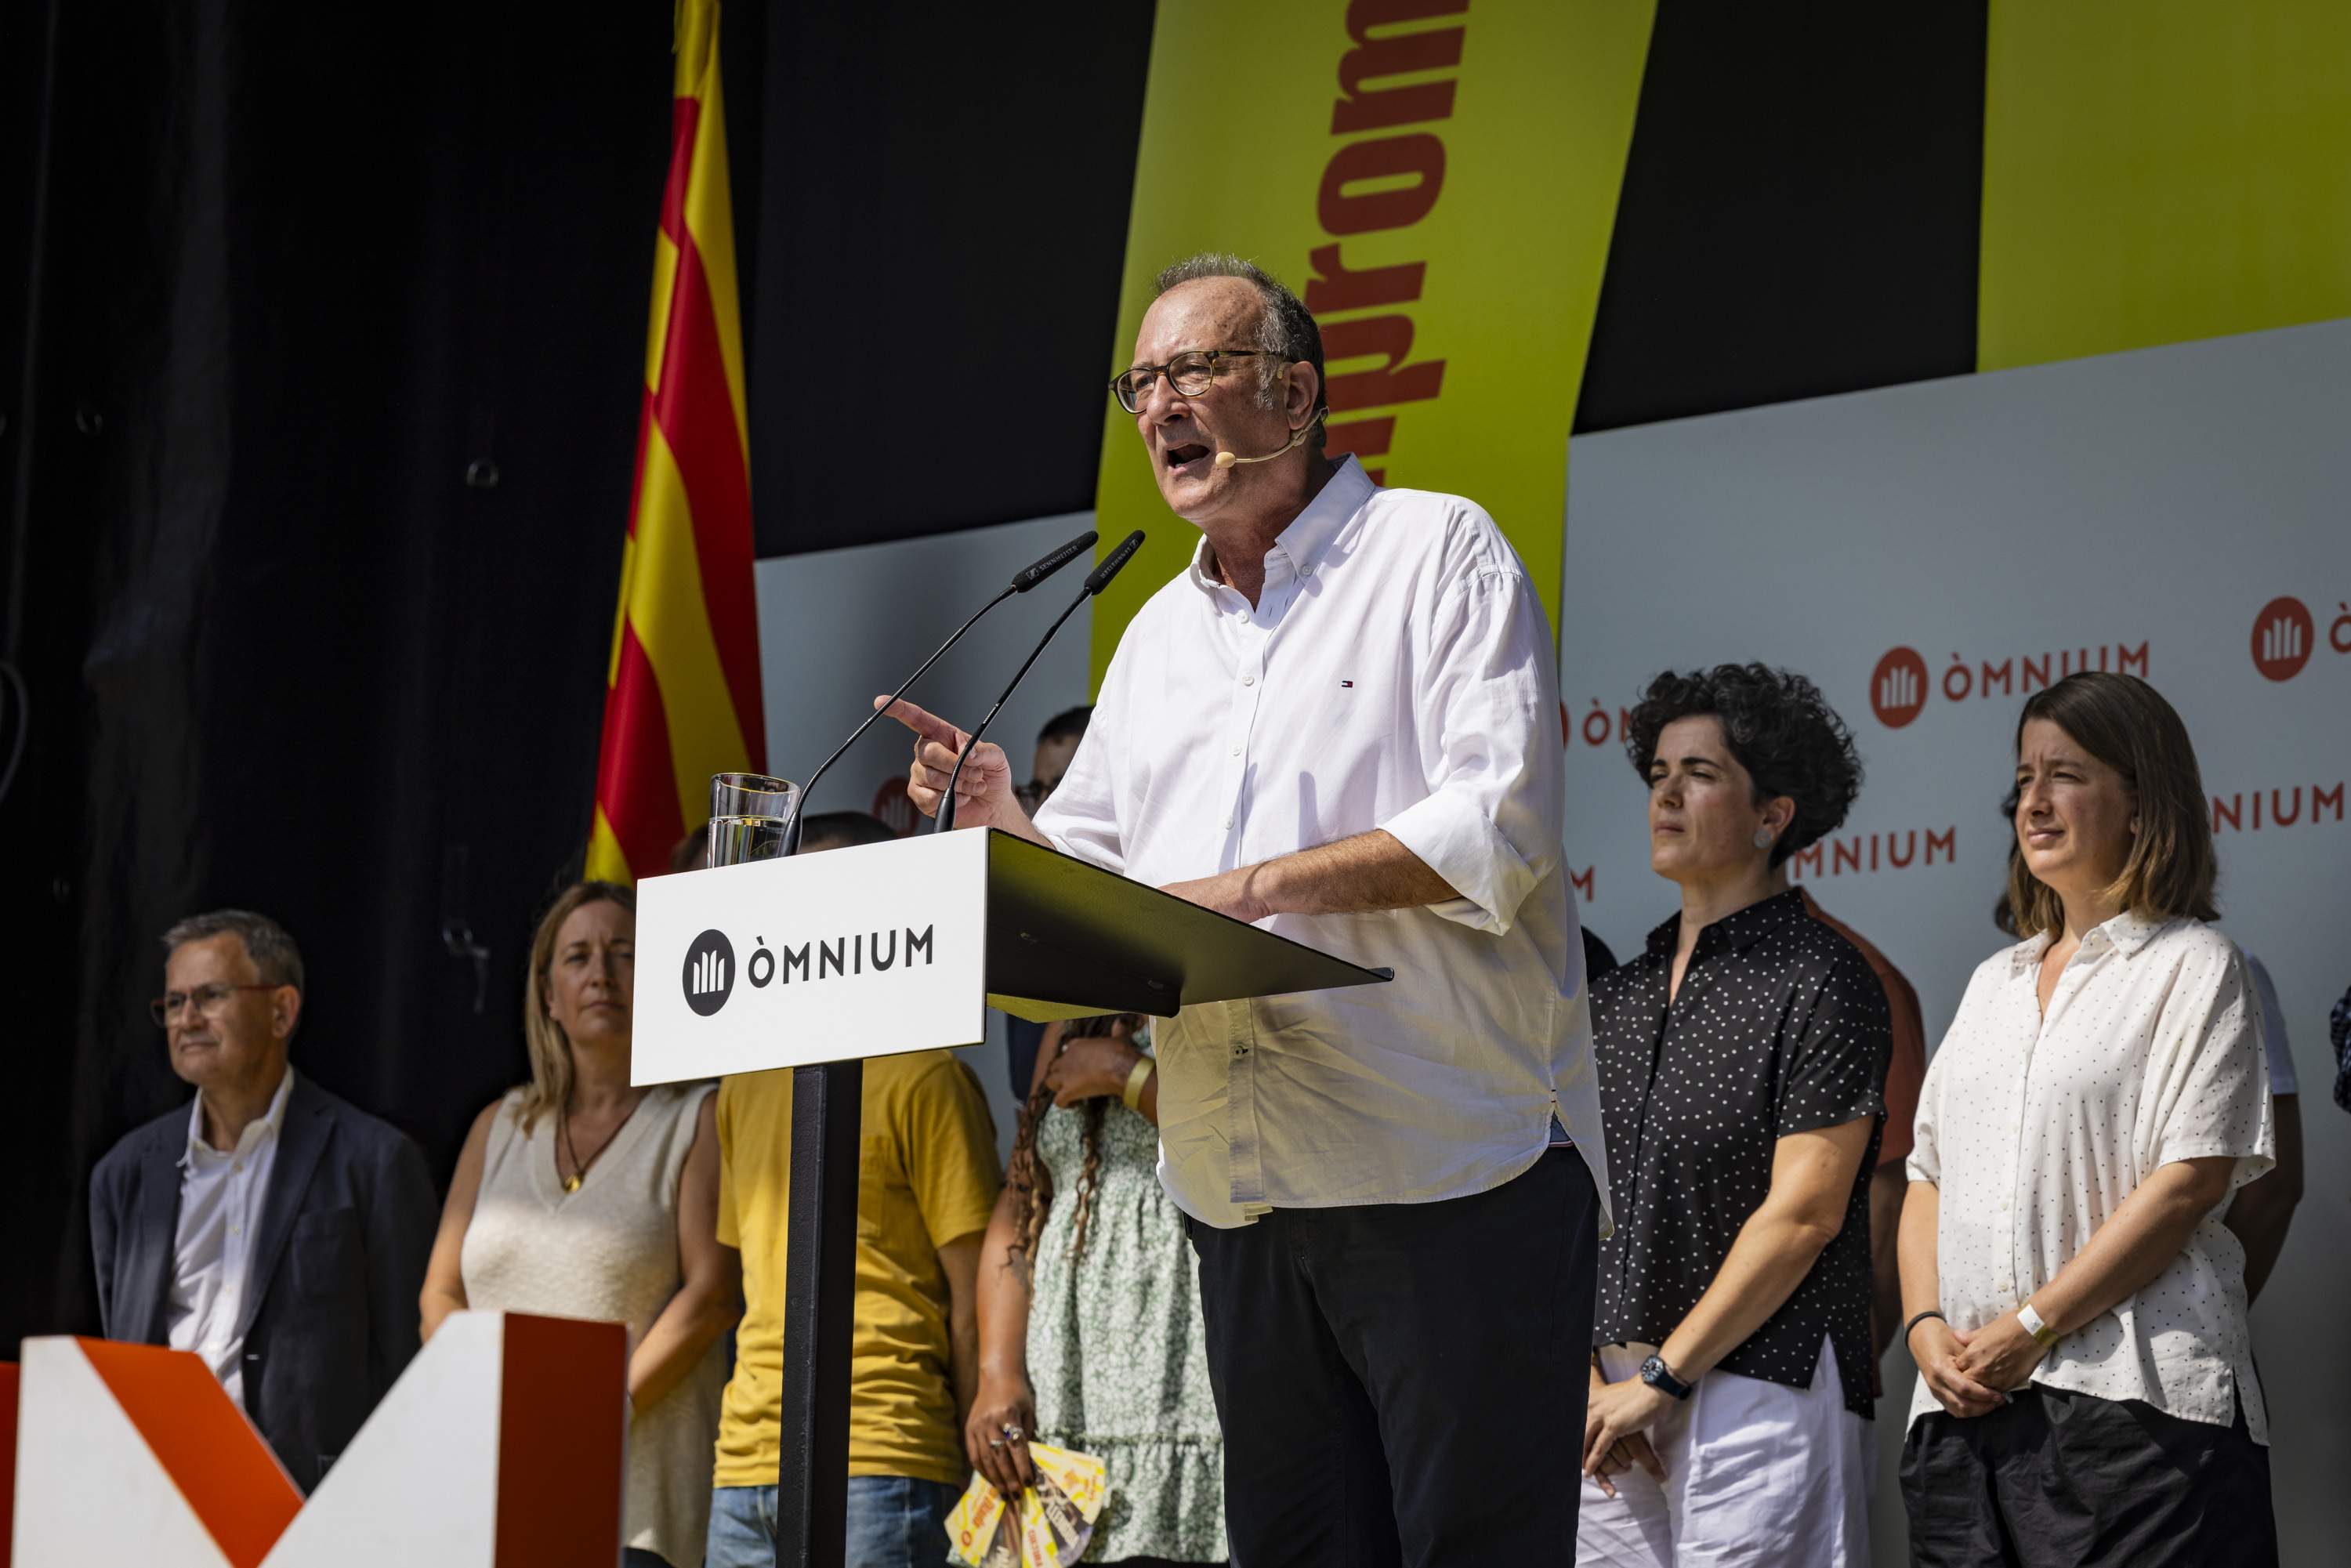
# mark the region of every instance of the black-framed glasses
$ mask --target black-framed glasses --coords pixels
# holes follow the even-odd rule
[[[193,1002],[200,1013],[209,1016],[216,1012],[235,992],[249,990],[271,991],[280,988],[277,983],[254,983],[243,984],[212,983],[198,987],[188,992],[170,992],[150,1002],[151,1016],[158,1027],[168,1028],[190,1002]]]
[[[1267,353],[1263,350],[1223,349],[1209,350],[1191,350],[1177,355],[1163,364],[1136,366],[1112,379],[1110,388],[1123,410],[1130,413],[1139,413],[1140,405],[1162,374],[1166,375],[1176,394],[1188,397],[1203,395],[1214,382],[1218,361],[1225,358],[1260,357]]]

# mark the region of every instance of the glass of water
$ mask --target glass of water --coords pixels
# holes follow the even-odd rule
[[[708,864],[716,867],[778,857],[782,852],[786,826],[799,795],[799,788],[788,779],[758,773],[720,773],[713,776],[710,818],[707,830]]]

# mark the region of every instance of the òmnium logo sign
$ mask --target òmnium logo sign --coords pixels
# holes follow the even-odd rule
[[[735,956],[731,943],[723,932],[707,928],[690,944],[684,965],[683,987],[686,1002],[695,1014],[705,1018],[717,1012],[728,1000],[734,981]]]
[[[1874,715],[1888,728],[1901,728],[1917,718],[1926,701],[1928,677],[1923,658],[1914,650],[1903,645],[1890,650],[1881,658],[1871,675],[1870,696]]]
[[[2312,654],[2315,630],[2308,609],[2297,597],[2281,596],[2263,606],[2255,618],[2251,638],[2251,654],[2258,672],[2272,682],[2283,682],[2299,674]]]

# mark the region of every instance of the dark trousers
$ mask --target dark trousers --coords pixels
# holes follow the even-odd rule
[[[1573,1149],[1557,1148],[1499,1189],[1428,1204],[1276,1210],[1237,1230],[1187,1226],[1198,1256],[1209,1372],[1224,1437],[1228,1532],[1235,1568],[1426,1568],[1567,1561],[1573,1550],[1596,1270],[1597,1197],[1587,1168]]]
[[[2267,1448],[2251,1440],[2241,1408],[2232,1427],[2186,1420],[2136,1401],[2115,1401],[2036,1385],[2012,1395],[2011,1403],[1982,1417],[1959,1418],[1938,1411],[1919,1418],[1905,1440],[1900,1476],[1917,1568],[2275,1568],[2278,1559]]]

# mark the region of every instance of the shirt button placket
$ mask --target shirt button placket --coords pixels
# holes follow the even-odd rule
[[[1247,771],[1247,740],[1252,727],[1257,706],[1265,637],[1263,628],[1253,623],[1244,631],[1244,647],[1233,704],[1232,734],[1226,795],[1231,808],[1222,825],[1228,834],[1235,829],[1242,814]],[[1238,846],[1233,846],[1231,865],[1242,863]]]

